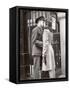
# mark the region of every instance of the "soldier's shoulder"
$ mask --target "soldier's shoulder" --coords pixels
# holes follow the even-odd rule
[[[37,27],[33,28],[32,32],[37,32],[38,31],[38,27],[36,26]]]

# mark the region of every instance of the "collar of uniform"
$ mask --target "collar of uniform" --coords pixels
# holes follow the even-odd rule
[[[43,28],[38,26],[37,26],[41,32],[42,30],[43,32]]]
[[[43,30],[42,27],[38,27],[38,32],[39,34],[43,34]]]

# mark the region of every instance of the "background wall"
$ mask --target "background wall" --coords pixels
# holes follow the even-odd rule
[[[22,89],[21,90],[25,89],[23,90],[30,90],[28,89],[32,90],[36,90],[38,89],[42,90],[44,89],[53,90],[51,89],[56,90],[56,89],[58,90],[62,89],[67,90],[69,90],[70,86],[70,81],[66,82],[67,81],[63,82],[57,82],[43,83],[27,84],[16,85],[12,83],[11,84],[8,80],[9,76],[8,72],[9,74],[9,8],[17,5],[22,6],[30,6],[45,7],[60,8],[66,8],[70,9],[70,7],[69,0],[57,0],[59,1],[55,0],[0,0],[0,90],[11,90],[15,89],[15,90],[17,89],[18,90]],[[69,30],[69,35],[70,35],[70,31]],[[70,47],[69,50],[70,52]],[[69,37],[70,40],[70,36]]]
[[[65,40],[66,30],[66,24],[65,13],[58,13],[58,18],[60,25],[60,35],[61,47],[61,67],[62,73],[61,77],[65,77],[65,71],[66,65],[65,61],[67,61],[65,59],[66,55],[65,57],[65,52],[66,48],[65,50],[66,44]]]

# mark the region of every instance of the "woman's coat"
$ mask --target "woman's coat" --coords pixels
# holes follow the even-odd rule
[[[49,71],[49,70],[54,70],[55,69],[55,58],[54,58],[54,51],[51,44],[53,39],[53,34],[49,31],[49,29],[44,29],[44,32],[43,32],[43,52],[42,52],[43,60],[42,60],[42,71]],[[44,57],[46,57],[44,58]],[[44,60],[45,59],[45,60]]]

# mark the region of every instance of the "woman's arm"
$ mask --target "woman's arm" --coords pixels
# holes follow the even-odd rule
[[[48,48],[49,42],[48,34],[49,34],[48,30],[46,29],[44,29],[43,38],[43,53],[42,51],[43,56],[47,55]]]

